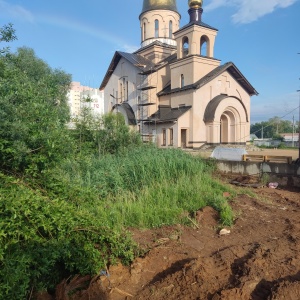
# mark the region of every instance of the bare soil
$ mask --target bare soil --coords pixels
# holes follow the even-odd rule
[[[137,230],[132,231],[134,238],[145,251],[144,256],[135,260],[132,265],[127,267],[121,265],[109,267],[109,276],[98,276],[88,283],[89,287],[69,296],[66,291],[70,291],[70,285],[67,281],[58,286],[56,299],[87,300],[94,300],[98,299],[111,300],[140,299],[164,299],[173,300],[186,299],[235,300],[239,299],[268,300],[300,300],[300,190],[295,188],[285,189],[273,189],[264,187],[257,189],[252,189],[253,194],[247,195],[244,188],[238,188],[239,195],[231,202],[236,217],[228,235],[220,235],[219,214],[208,206],[198,211],[195,222],[189,227],[179,225],[157,229],[141,231]],[[76,282],[72,281],[71,285],[76,286]]]

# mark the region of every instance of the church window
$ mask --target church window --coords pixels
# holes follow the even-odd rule
[[[123,77],[123,99],[121,100],[125,101],[126,99],[125,100],[126,94],[126,86],[125,77]]]
[[[200,55],[205,56],[209,56],[208,49],[208,38],[206,36],[202,36],[200,42]]]
[[[173,35],[173,22],[171,21],[169,21],[169,38],[172,39]]]
[[[183,44],[183,54],[182,56],[184,57],[188,55],[189,53],[189,41],[187,37],[184,37],[182,42]]]
[[[170,128],[169,131],[169,140],[170,138],[169,145],[172,146],[173,146],[173,128]]]
[[[185,75],[181,74],[180,83],[180,87],[183,88],[184,86],[184,76]]]
[[[138,119],[141,119],[141,115],[143,115],[141,113],[142,107],[140,106],[141,102],[141,98],[139,95],[137,100],[138,104]]]
[[[123,85],[124,84],[120,83],[120,97],[121,103],[123,100]]]
[[[143,26],[143,35],[142,39],[145,40],[146,38],[146,24],[144,21]]]
[[[158,38],[159,36],[159,22],[156,18],[155,23],[155,38]]]
[[[162,142],[162,146],[166,146],[166,129],[162,129],[162,134],[163,138]]]

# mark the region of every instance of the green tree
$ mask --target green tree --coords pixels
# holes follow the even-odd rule
[[[256,123],[251,125],[250,129],[250,133],[253,134],[254,134],[259,138],[272,138],[276,131],[275,127],[273,126],[268,122],[259,122],[261,123]]]
[[[17,39],[16,34],[15,36],[15,31],[12,24],[10,23],[7,25],[2,26],[4,27],[0,27],[0,42],[10,42]],[[9,48],[7,47],[0,49],[0,55],[8,52],[9,50]]]
[[[291,121],[287,120],[283,120],[276,116],[274,117],[267,120],[269,121],[252,124],[250,128],[250,132],[257,135],[258,138],[262,138],[262,134],[264,138],[274,138],[279,137],[280,133],[291,133],[293,130],[293,125]],[[296,130],[298,129],[295,126]]]
[[[111,154],[119,153],[125,149],[134,145],[140,145],[141,141],[140,136],[126,125],[124,118],[120,113],[116,114],[112,113],[105,114],[101,116],[93,115],[91,109],[87,108],[83,108],[80,116],[76,124],[76,134],[77,144],[79,147],[79,152],[84,155],[88,152],[97,154],[99,158],[104,154],[110,153]]]
[[[0,131],[0,167],[11,170],[21,172],[29,172],[32,174],[36,174],[58,161],[67,154],[71,144],[68,132],[66,128],[66,124],[69,119],[69,108],[67,104],[67,93],[71,80],[71,76],[60,70],[53,70],[42,60],[37,58],[33,50],[28,48],[20,48],[16,53],[0,57],[3,68],[0,78],[0,120],[1,124]]]

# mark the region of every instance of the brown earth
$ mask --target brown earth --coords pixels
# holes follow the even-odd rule
[[[229,229],[230,233],[226,235],[220,235],[219,214],[211,208],[207,207],[197,212],[196,221],[190,220],[191,227],[179,225],[146,231],[132,230],[134,238],[145,251],[145,255],[135,260],[131,266],[125,267],[121,265],[109,267],[109,276],[104,275],[93,279],[89,284],[89,288],[76,293],[69,297],[66,292],[76,288],[76,277],[70,285],[66,281],[58,287],[56,300],[92,300],[101,299],[108,300],[143,299],[165,299],[172,300],[189,299],[234,300],[238,299],[269,300],[300,300],[300,189],[273,189],[264,187],[259,189],[252,189],[253,196],[246,195],[245,188],[237,187],[238,195],[230,202],[235,214],[234,225]]]

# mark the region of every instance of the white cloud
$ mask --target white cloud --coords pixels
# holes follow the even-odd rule
[[[34,21],[34,17],[32,13],[21,6],[19,5],[13,5],[8,3],[8,2],[1,0],[0,1],[0,15],[4,15],[6,17],[10,17],[27,21],[32,22]]]
[[[258,19],[263,16],[268,14],[279,8],[285,8],[293,4],[299,0],[211,0],[209,4],[204,9],[208,11],[216,9],[221,7],[228,6],[234,7],[237,11],[232,16],[232,21],[235,23],[250,23]]]

